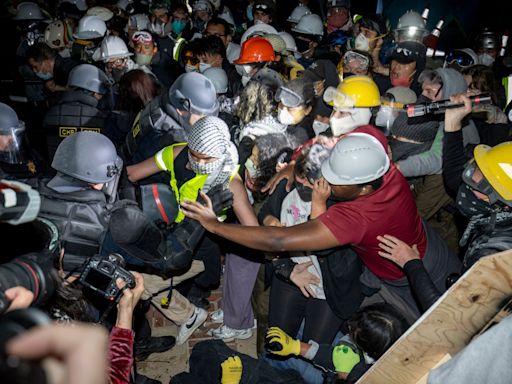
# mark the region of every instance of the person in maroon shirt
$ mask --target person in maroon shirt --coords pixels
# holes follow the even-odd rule
[[[377,236],[388,234],[401,239],[409,245],[416,245],[427,270],[437,288],[442,292],[446,290],[445,280],[451,274],[460,272],[460,262],[439,236],[423,223],[417,211],[411,191],[405,179],[390,160],[382,143],[373,136],[365,133],[349,133],[339,140],[328,159],[322,165],[322,177],[329,182],[331,198],[338,201],[320,217],[300,225],[289,227],[249,227],[219,222],[211,209],[210,201],[205,197],[206,206],[191,202],[183,202],[182,208],[187,216],[197,220],[209,231],[233,241],[255,249],[272,252],[293,251],[312,251],[332,248],[347,244],[352,245],[367,267],[360,279],[369,288],[368,295],[378,295],[377,300],[390,302],[402,310],[409,322],[414,320],[421,314],[403,272],[390,261],[380,257]]]

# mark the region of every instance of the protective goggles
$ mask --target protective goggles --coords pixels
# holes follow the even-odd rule
[[[149,32],[143,31],[136,31],[132,36],[132,41],[135,43],[149,43],[153,42],[153,38],[151,34]]]
[[[466,167],[463,172],[462,177],[463,181],[471,188],[488,196],[489,198],[489,203],[493,204],[502,199],[487,180],[479,169],[478,166],[473,159]]]
[[[323,97],[324,101],[328,104],[334,107],[335,110],[338,110],[346,108],[355,108],[355,100],[350,96],[344,93],[339,91],[333,87],[328,87],[325,91]]]
[[[475,64],[474,59],[467,53],[463,51],[457,50],[453,50],[455,51],[450,52],[446,58],[446,63],[448,64],[452,64],[456,63],[457,64],[461,67],[468,67]]]
[[[343,63],[345,67],[348,67],[350,62],[355,60],[358,64],[358,69],[365,70],[367,70],[369,66],[369,58],[366,56],[357,52],[353,51],[348,51],[344,54],[343,59]]]
[[[257,4],[254,8],[254,10],[262,11],[266,13],[271,13],[272,11],[268,5],[264,4]]]
[[[305,104],[305,99],[295,92],[285,87],[281,86],[276,93],[275,100],[281,103],[285,106],[291,108],[298,107]]]

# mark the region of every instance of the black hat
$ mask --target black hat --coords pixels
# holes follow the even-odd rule
[[[326,3],[327,8],[333,8],[342,7],[348,9],[350,8],[350,0],[327,0],[327,5]]]
[[[391,60],[394,60],[402,64],[406,64],[414,62],[426,62],[426,48],[424,44],[412,41],[405,41],[398,43],[391,56]]]

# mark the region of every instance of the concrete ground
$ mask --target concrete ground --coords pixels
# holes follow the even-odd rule
[[[221,324],[209,322],[209,317],[206,322],[200,327],[196,331],[183,345],[175,346],[169,351],[162,353],[156,353],[151,355],[144,361],[136,363],[137,369],[139,373],[167,384],[172,376],[183,371],[188,371],[188,360],[193,347],[197,342],[211,338],[207,335],[207,331],[213,328],[217,328]],[[152,308],[149,313],[150,323],[153,330],[153,335],[158,336],[171,335],[176,336],[179,328],[173,323],[162,316],[158,310]],[[238,340],[226,344],[233,349],[256,358],[256,329],[253,329],[253,336],[246,340]],[[222,292],[221,286],[218,290],[212,292],[209,298],[210,304],[208,311],[211,313],[219,308]]]

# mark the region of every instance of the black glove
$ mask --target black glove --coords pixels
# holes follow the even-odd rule
[[[217,216],[223,210],[232,206],[233,202],[233,195],[231,191],[222,185],[217,185],[212,188],[206,193],[212,202],[213,210]],[[203,198],[199,194],[197,201],[203,205],[205,203]]]

